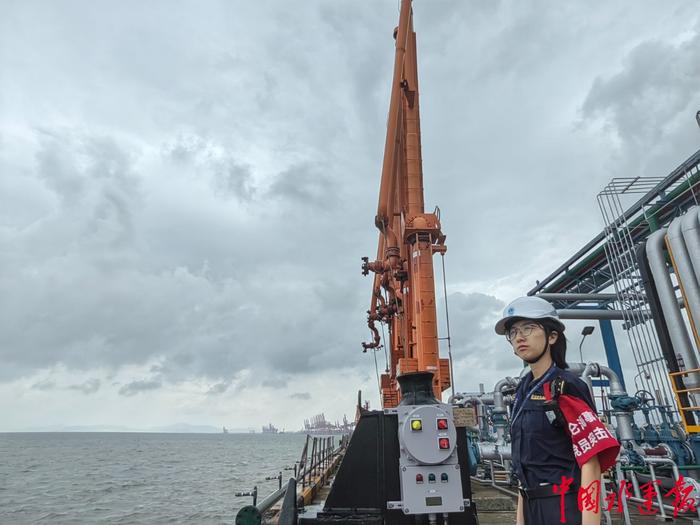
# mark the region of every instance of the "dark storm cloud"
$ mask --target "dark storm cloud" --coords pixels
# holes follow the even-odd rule
[[[86,381],[80,384],[71,385],[67,388],[71,390],[76,390],[81,392],[87,395],[95,393],[100,389],[101,383],[100,379],[94,378]]]
[[[62,362],[69,372],[104,368],[112,375],[127,365],[155,366],[145,377],[120,387],[122,396],[200,379],[214,396],[257,387],[300,390],[293,381],[301,373],[329,375],[361,370],[374,375],[370,354],[362,354],[360,344],[369,337],[364,313],[369,306],[370,280],[359,275],[360,256],[375,254],[377,234],[374,224],[394,53],[392,35],[397,17],[396,2],[252,2],[180,4],[175,10],[165,2],[93,4],[68,1],[60,5],[15,3],[4,12],[0,40],[3,99],[0,135],[0,177],[0,354],[2,382],[30,375]],[[628,158],[666,155],[653,163],[655,173],[675,166],[697,138],[696,128],[687,140],[682,130],[683,102],[698,84],[697,17],[694,3],[679,3],[675,9],[649,1],[636,10],[615,1],[592,10],[572,4],[505,2],[416,2],[426,210],[438,204],[448,242],[448,289],[480,292],[449,294],[455,359],[471,366],[514,359],[491,330],[505,298],[488,295],[503,282],[523,290],[601,229],[594,211],[595,195],[612,174],[625,175],[611,139],[632,141],[624,154]],[[56,388],[52,379],[33,383],[37,388]],[[602,133],[592,128],[601,118],[610,124]]]
[[[158,379],[147,379],[143,380],[136,380],[124,385],[119,389],[118,394],[125,396],[132,396],[142,392],[160,389],[162,386],[162,382]]]
[[[294,393],[289,396],[293,399],[304,400],[310,400],[312,396],[311,395],[311,394],[307,392],[302,392],[304,393]]]

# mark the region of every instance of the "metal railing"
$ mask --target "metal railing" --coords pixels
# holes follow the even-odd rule
[[[319,477],[330,467],[333,460],[347,444],[347,436],[342,436],[337,448],[335,436],[321,437],[314,437],[307,435],[306,440],[295,474],[296,479],[303,491],[307,486],[311,485],[314,479]]]
[[[349,435],[342,435],[336,447],[336,436],[314,437],[307,434],[300,459],[294,466],[286,467],[282,470],[294,470],[294,476],[283,486],[283,475],[281,470],[277,475],[264,477],[267,481],[278,480],[278,488],[258,502],[259,494],[257,484],[252,490],[235,492],[235,496],[240,497],[253,496],[252,504],[240,509],[236,517],[248,523],[261,523],[263,514],[270,509],[284,497],[290,486],[294,488],[294,498],[303,506],[305,496],[316,494],[318,487],[327,481],[333,468],[349,442]]]
[[[695,369],[685,370],[677,372],[669,373],[670,378],[673,391],[680,414],[681,420],[687,433],[696,433],[700,432],[700,424],[689,424],[686,417],[688,412],[692,412],[694,417],[694,421],[700,421],[698,417],[700,413],[700,406],[692,406],[692,404],[687,405],[682,401],[685,399],[689,401],[695,399],[695,395],[682,396],[678,395],[683,393],[692,394],[698,394],[700,387],[686,388],[680,385],[678,380],[691,374],[696,374],[700,373],[700,368]]]

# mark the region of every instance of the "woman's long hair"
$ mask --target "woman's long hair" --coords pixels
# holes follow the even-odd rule
[[[557,339],[550,347],[552,360],[559,369],[567,369],[568,365],[566,359],[567,342],[561,326],[552,321],[546,319],[539,322],[543,327],[545,331],[545,335],[547,340],[552,332],[557,332]]]

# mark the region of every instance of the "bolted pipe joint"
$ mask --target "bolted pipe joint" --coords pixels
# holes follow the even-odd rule
[[[397,246],[388,246],[385,250],[385,257],[388,261],[390,269],[399,270],[401,266],[400,261],[400,248]],[[385,267],[382,263],[382,269]]]
[[[385,264],[381,261],[377,261],[369,262],[369,257],[362,257],[363,264],[362,265],[362,275],[367,276],[371,272],[380,274],[385,272],[387,268],[386,268]]]

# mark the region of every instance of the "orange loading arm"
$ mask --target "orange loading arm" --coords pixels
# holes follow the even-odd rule
[[[398,27],[394,33],[396,44],[395,59],[378,207],[375,224],[380,231],[376,261],[370,261],[364,257],[363,274],[373,272],[374,276],[368,321],[373,337],[371,342],[363,344],[363,348],[375,350],[382,342],[375,323],[382,322],[388,324],[390,356],[389,372],[381,377],[382,404],[385,409],[396,406],[400,399],[396,377],[402,373],[428,371],[434,373],[433,388],[437,399],[451,384],[448,359],[439,358],[433,258],[434,253],[446,253],[445,236],[441,231],[438,213],[425,213],[424,206],[416,48],[416,38],[413,30],[411,0],[402,0]]]

